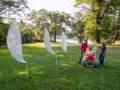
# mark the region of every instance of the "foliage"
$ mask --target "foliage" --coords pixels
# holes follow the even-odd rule
[[[28,8],[27,5],[27,1],[25,0],[0,0],[0,15],[4,15],[3,14],[5,15],[7,13],[11,14],[15,14],[17,12],[22,11],[26,8]]]
[[[3,18],[1,16],[0,18],[0,45],[6,44],[6,38],[9,26],[10,25],[3,22]]]
[[[33,42],[34,40],[35,34],[34,30],[35,30],[33,26],[28,24],[26,24],[21,20],[18,24],[20,31],[21,29],[22,41],[24,43]]]
[[[114,32],[113,36],[114,34],[114,37],[115,40],[120,40],[120,8],[117,12],[116,10],[116,14],[117,14],[115,18],[115,23],[114,30],[115,28]]]
[[[9,18],[10,20],[11,16],[9,15],[14,15],[15,14],[20,15],[22,11],[23,12],[27,7],[28,9],[27,5],[27,1],[25,0],[0,0],[0,45],[2,45],[6,43],[7,32],[9,28],[10,24],[9,26],[9,21],[8,19],[8,23],[5,23],[3,19],[6,18],[4,19],[8,18],[7,19]]]
[[[63,12],[61,13],[57,11],[56,12],[54,11],[48,11],[44,9],[37,11],[33,11],[28,15],[30,20],[31,20],[34,25],[37,31],[38,29],[41,34],[42,37],[45,26],[46,27],[47,27],[49,31],[51,36],[53,35],[54,36],[53,39],[54,37],[54,42],[56,42],[56,36],[62,34],[60,33],[66,29],[62,26],[64,22],[65,26],[70,25],[70,23],[69,19],[71,18],[70,15]]]
[[[96,37],[94,37],[96,26],[96,21],[94,16],[93,13],[87,12],[83,15],[82,20],[83,21],[85,26],[84,31],[85,36],[87,37],[91,37],[92,39]]]
[[[83,21],[82,23],[80,19],[78,19],[74,21],[71,27],[72,27],[72,37],[75,37],[76,38],[81,42],[84,37],[85,37],[84,34],[84,26]]]
[[[106,16],[109,17],[112,15],[114,15],[116,12],[117,11],[119,10],[120,2],[120,0],[115,1],[117,0],[76,0],[76,6],[80,8],[84,8],[88,14],[88,12],[91,13],[92,13],[95,18],[95,26],[94,24],[95,28],[93,28],[93,32],[95,32],[94,36],[94,40],[95,38],[97,42],[100,42],[101,36],[102,38],[101,34],[103,33],[102,31],[104,30],[100,30],[105,26],[102,27],[103,23],[104,20],[103,20]],[[89,16],[86,16],[87,19]],[[84,25],[87,26],[89,25]],[[111,21],[110,23],[112,23]],[[90,24],[89,22],[88,24]],[[90,7],[87,7],[88,6]]]
[[[69,14],[62,12],[61,13],[57,11],[58,12],[52,11],[48,11],[44,9],[37,11],[31,11],[33,12],[29,13],[27,19],[26,17],[26,21],[21,20],[17,23],[19,27],[19,28],[21,31],[23,43],[30,42],[43,41],[44,29],[46,27],[47,27],[50,33],[51,39],[51,41],[53,37],[54,41],[55,43],[56,41],[56,39],[57,35],[61,35],[61,32],[66,31],[66,26],[70,26],[71,25],[71,21],[70,20],[71,16]],[[6,42],[4,38],[5,36],[5,39],[7,35],[3,35],[4,33],[3,29],[1,26],[1,39],[4,39],[4,42]],[[3,27],[6,27],[5,24]],[[30,21],[29,22],[29,23],[26,22]],[[3,43],[3,41],[0,42]],[[64,27],[63,25],[64,23]]]

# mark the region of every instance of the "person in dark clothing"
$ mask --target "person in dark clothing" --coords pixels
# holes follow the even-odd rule
[[[102,42],[100,47],[98,48],[100,48],[99,61],[100,65],[103,65],[104,64],[104,60],[106,51],[106,46],[105,42]]]

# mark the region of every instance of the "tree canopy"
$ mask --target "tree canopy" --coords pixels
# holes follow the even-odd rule
[[[0,0],[0,15],[7,14],[5,13],[13,14],[17,12],[22,11],[26,8],[28,8],[27,5],[27,1],[25,0]]]
[[[95,38],[97,42],[100,42],[101,37],[104,31],[102,30],[105,29],[104,26],[106,24],[103,24],[105,19],[105,18],[110,17],[112,16],[110,15],[116,16],[115,14],[118,10],[119,12],[120,7],[119,9],[120,4],[120,0],[75,0],[76,2],[76,7],[81,8],[87,9],[86,13],[93,14],[91,21],[92,22],[90,22],[87,24],[85,24],[85,28],[88,27],[88,24],[92,23],[93,18],[95,20],[94,27],[92,28],[91,29],[94,34],[94,38]],[[91,18],[88,14],[86,17],[83,18]],[[90,27],[92,27],[92,26],[91,24]],[[109,22],[112,23],[112,22],[113,21]],[[105,28],[108,29],[110,28]],[[106,20],[108,20],[107,18]],[[88,6],[90,7],[87,7]]]
[[[61,34],[62,31],[65,31],[65,27],[63,27],[63,23],[65,26],[69,26],[70,24],[70,19],[72,17],[68,14],[63,12],[61,13],[57,11],[56,12],[54,11],[48,11],[44,9],[43,9],[39,11],[33,11],[28,15],[33,24],[34,24],[35,28],[37,28],[42,35],[43,32],[45,27],[47,27],[50,33],[50,35],[53,35],[54,41],[55,43],[56,41],[56,36]],[[47,25],[44,24],[46,24],[45,21],[47,21]]]
[[[18,23],[18,24],[20,28],[23,40],[23,43],[28,42],[44,41],[43,40],[43,38],[44,28],[47,27],[50,34],[51,40],[52,41],[56,42],[57,40],[56,41],[57,36],[60,36],[62,31],[67,32],[67,33],[70,37],[74,37],[78,39],[81,42],[83,38],[88,37],[94,40],[99,43],[100,43],[100,41],[104,39],[107,42],[112,42],[120,39],[120,0],[114,1],[116,0],[75,0],[75,5],[73,5],[77,8],[83,8],[81,9],[85,11],[84,12],[82,11],[81,10],[75,13],[74,17],[69,14],[64,12],[54,11],[49,11],[45,9],[42,9],[38,11],[34,11],[34,10],[27,14],[27,16],[25,20],[20,20]],[[27,1],[25,0],[1,0],[0,3],[0,35],[1,39],[0,40],[0,44],[4,44],[9,26],[10,22],[5,23],[2,16],[8,15],[8,16],[15,13],[24,12],[25,9],[28,8],[27,5]],[[29,23],[25,22],[25,21],[29,21]]]

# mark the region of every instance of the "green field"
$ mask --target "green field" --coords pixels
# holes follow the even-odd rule
[[[74,46],[68,47],[68,53],[64,53],[59,45],[54,45],[53,48],[57,54],[53,55],[49,54],[43,46],[44,45],[39,43],[37,44],[28,44],[23,46],[24,50],[23,52],[26,60],[27,59],[28,60],[29,76],[30,77],[26,78],[25,65],[26,64],[19,63],[12,59],[8,51],[7,47],[4,46],[0,47],[0,90],[120,90],[120,47],[111,47],[107,48],[107,53],[105,63],[105,65],[98,68],[86,68],[81,65],[76,63],[79,58],[79,46]],[[58,65],[56,65],[56,57],[57,55]]]

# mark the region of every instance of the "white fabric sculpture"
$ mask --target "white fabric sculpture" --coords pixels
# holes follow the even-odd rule
[[[22,47],[21,43],[22,45],[21,35],[19,29],[17,28],[16,21],[14,20],[8,32],[7,39],[7,45],[10,53],[13,58],[17,61],[23,63],[25,63],[22,53]]]
[[[67,37],[66,37],[64,32],[62,33],[61,44],[63,51],[67,52]]]
[[[51,47],[50,40],[49,32],[48,32],[47,28],[45,28],[44,35],[44,43],[47,50],[50,54],[54,54],[54,53]]]

